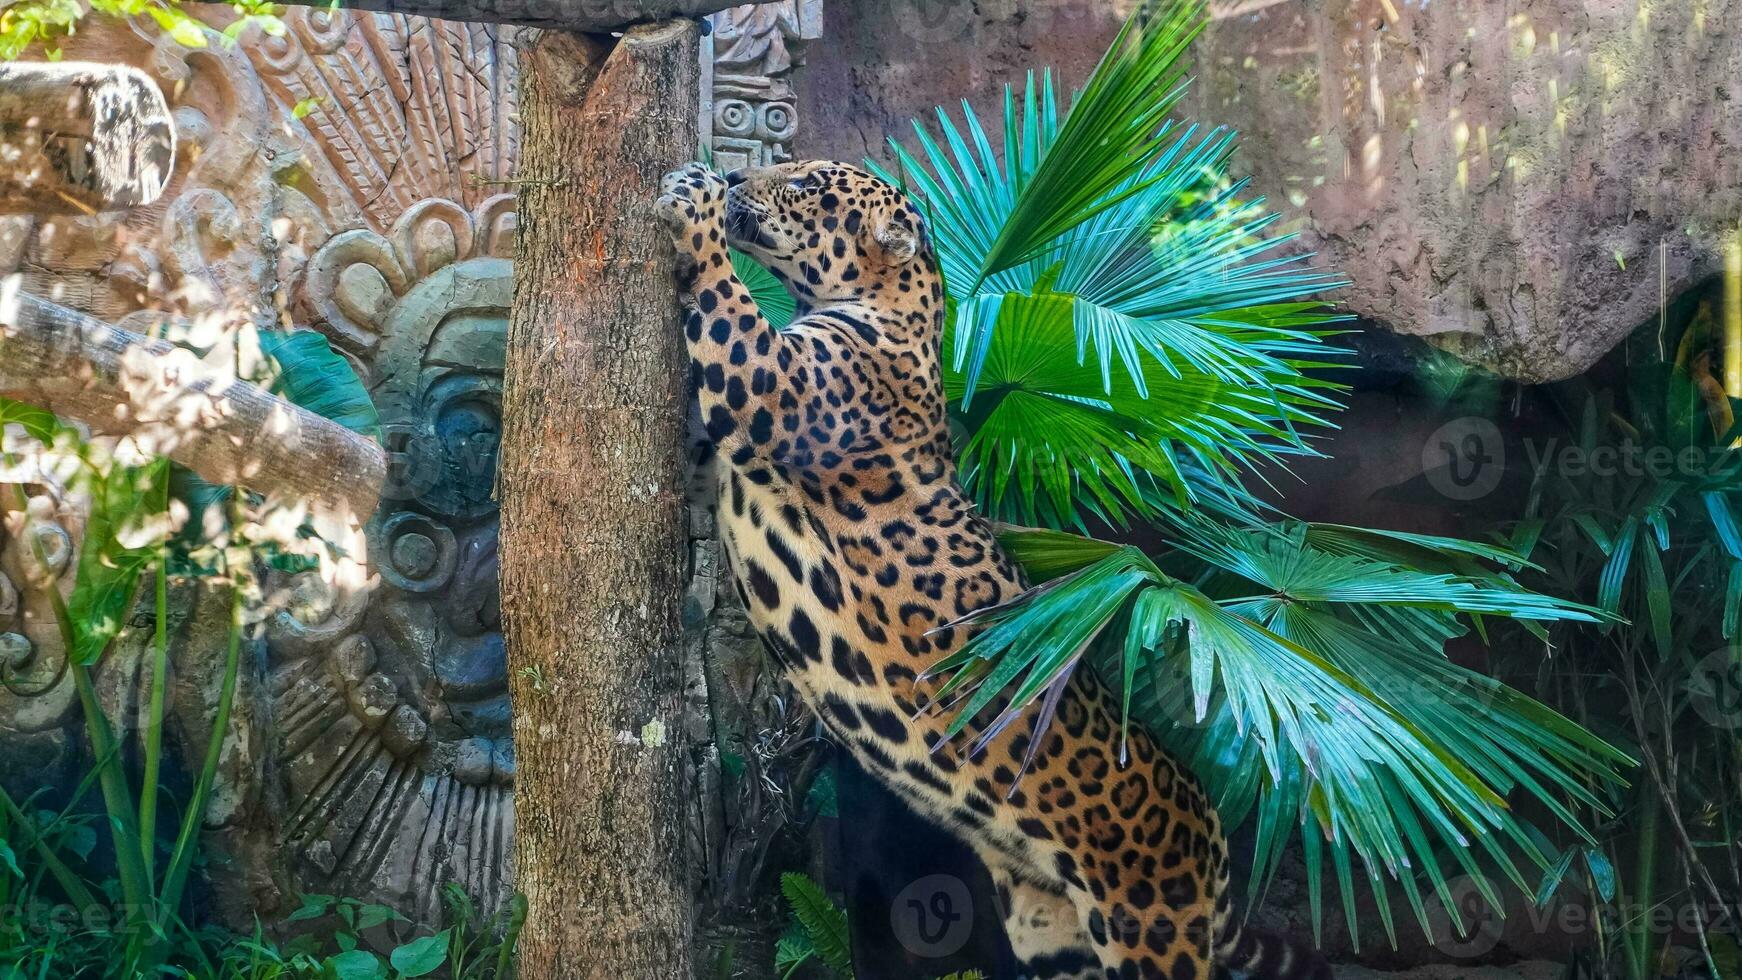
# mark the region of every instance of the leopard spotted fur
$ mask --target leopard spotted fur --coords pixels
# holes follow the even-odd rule
[[[1329,977],[1318,956],[1239,928],[1231,911],[1228,851],[1217,816],[1196,779],[1140,732],[1132,731],[1127,765],[1117,764],[1118,707],[1086,671],[1078,671],[1024,778],[1016,778],[1032,746],[1028,725],[1011,725],[980,754],[964,759],[955,744],[939,747],[949,714],[930,710],[923,670],[967,639],[964,630],[938,627],[1022,592],[1026,583],[957,483],[939,364],[945,293],[921,212],[898,189],[852,166],[811,161],[719,175],[698,164],[667,175],[657,207],[676,245],[692,378],[706,432],[721,456],[719,522],[743,603],[766,645],[838,742],[914,807],[970,842],[994,874],[1013,950],[1025,978],[1207,978],[1214,963],[1269,976]],[[732,269],[727,245],[739,247],[785,282],[799,302],[799,316],[786,330],[772,328]]]

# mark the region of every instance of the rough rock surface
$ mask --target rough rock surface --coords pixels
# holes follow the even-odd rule
[[[796,145],[797,156],[855,161],[868,157],[886,160],[885,137],[911,138],[911,119],[923,116],[930,121],[933,108],[941,104],[958,113],[964,97],[981,113],[997,112],[1004,84],[1021,84],[1028,69],[1051,65],[1066,83],[1077,84],[1087,77],[1133,4],[1132,0],[889,0],[873,3],[836,4],[828,8],[824,41],[811,46],[797,86],[802,117],[821,121],[804,129]]]
[[[1198,49],[1199,78],[1193,108],[1202,118],[1235,126],[1245,134],[1242,165],[1254,172],[1258,189],[1305,212],[1303,244],[1317,249],[1352,281],[1339,299],[1355,311],[1405,333],[1420,335],[1514,378],[1546,381],[1582,372],[1633,328],[1655,316],[1661,302],[1718,271],[1742,191],[1733,145],[1742,138],[1742,118],[1731,100],[1742,57],[1733,37],[1742,23],[1742,2],[1652,3],[1643,0],[1389,1],[1223,2]]]
[[[1718,272],[1742,197],[1741,116],[1731,100],[1742,66],[1742,2],[1666,3],[1637,0],[1211,0],[1212,22],[1195,50],[1197,79],[1186,110],[1199,120],[1236,127],[1243,136],[1235,168],[1286,214],[1286,225],[1351,281],[1335,298],[1352,312],[1402,333],[1418,335],[1511,377],[1532,381],[1567,377],[1586,369],[1630,330],[1655,316],[1660,302]],[[967,96],[989,110],[1000,86],[1032,66],[1053,64],[1068,84],[1080,84],[1115,31],[1123,5],[1059,0],[894,0],[830,12],[829,41],[814,54],[803,87],[809,113],[850,123],[816,127],[801,152],[854,158],[880,146],[883,132],[908,133],[907,118]]]

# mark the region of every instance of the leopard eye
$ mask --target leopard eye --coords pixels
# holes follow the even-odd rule
[[[807,189],[810,185],[810,181],[809,177],[799,177],[789,180],[789,186],[794,189],[801,190]]]

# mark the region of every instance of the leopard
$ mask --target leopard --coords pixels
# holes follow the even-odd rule
[[[1076,671],[1059,692],[1052,724],[1037,731],[1034,705],[999,729],[1010,695],[1001,693],[954,738],[930,668],[979,630],[973,615],[1024,597],[1030,585],[959,481],[942,374],[946,289],[924,211],[906,192],[864,169],[840,162],[802,161],[717,172],[693,163],[665,176],[654,212],[670,232],[696,412],[715,459],[718,527],[738,597],[770,655],[836,743],[906,803],[968,844],[989,870],[1018,974],[1025,980],[1154,979],[1198,980],[1229,969],[1278,980],[1329,980],[1329,968],[1316,950],[1245,927],[1233,911],[1228,838],[1200,780],[1139,727],[1124,728],[1115,692],[1087,671]],[[735,248],[784,283],[796,305],[790,324],[776,329],[733,268]]]

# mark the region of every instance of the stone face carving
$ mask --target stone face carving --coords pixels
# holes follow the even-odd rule
[[[248,784],[274,773],[275,785],[220,786],[219,849],[238,862],[250,903],[268,907],[295,890],[388,901],[421,918],[434,919],[442,883],[456,880],[488,909],[510,889],[512,752],[497,606],[496,507],[491,498],[515,220],[511,178],[517,155],[515,56],[511,29],[292,7],[284,36],[192,51],[108,21],[79,36],[86,56],[139,63],[171,93],[183,151],[162,206],[123,214],[40,221],[5,235],[28,289],[62,296],[99,315],[135,327],[163,319],[314,327],[351,359],[372,390],[398,466],[369,534],[371,589],[334,596],[312,576],[273,583],[291,601],[266,623],[260,710],[243,712],[255,735],[237,743],[251,758],[221,776]],[[7,742],[25,735],[64,751],[72,704],[49,619],[17,615],[18,546],[0,539],[0,656],[8,683],[0,710]]]
[[[327,595],[312,576],[305,584],[311,601],[277,616],[268,630],[273,694],[294,822],[285,835],[312,873],[330,879],[329,892],[376,895],[424,918],[435,914],[439,882],[457,881],[488,906],[505,896],[511,851],[513,763],[504,653],[497,603],[497,509],[490,495],[500,421],[501,366],[512,277],[503,237],[484,233],[513,201],[496,196],[468,212],[447,201],[423,201],[404,215],[389,237],[361,230],[337,236],[312,258],[306,289],[310,305],[363,316],[332,322],[334,334],[368,349],[385,436],[399,461],[392,493],[369,526],[371,566],[381,580],[368,595]],[[439,220],[441,231],[412,232],[412,226]]]
[[[396,467],[368,533],[372,583],[365,591],[334,593],[313,577],[279,577],[272,590],[288,599],[262,629],[261,676],[247,679],[211,820],[211,841],[231,872],[213,883],[238,916],[283,905],[296,890],[390,902],[418,918],[434,919],[442,883],[456,880],[488,909],[511,889],[513,760],[497,587],[497,507],[492,497],[516,218],[513,177],[518,155],[514,29],[295,6],[285,14],[286,34],[193,51],[124,24],[95,20],[69,47],[68,56],[139,64],[169,93],[181,143],[173,179],[160,204],[120,214],[0,220],[0,273],[20,271],[24,287],[134,329],[161,322],[309,327],[323,332],[369,384]],[[704,102],[720,167],[784,160],[796,122],[789,76],[801,43],[821,32],[821,0],[793,0],[718,14]],[[0,740],[27,765],[73,766],[74,693],[59,669],[60,653],[11,515],[0,509]],[[703,666],[715,616],[697,620],[693,683],[698,744],[710,739],[707,672],[754,674],[761,659],[752,637],[734,647],[727,667]],[[729,835],[719,801],[719,757],[703,751],[699,784],[710,788],[691,815],[700,869]],[[36,523],[58,570],[70,568],[79,526],[76,502],[63,502]],[[190,676],[216,646],[184,609],[174,619]],[[182,724],[197,732],[210,710],[210,691],[188,696]],[[718,585],[702,560],[715,545],[698,539],[698,595]],[[118,675],[108,686],[123,700],[132,682]],[[106,669],[123,676],[134,668],[118,655]]]
[[[822,0],[780,0],[772,3],[745,5],[714,14],[710,19],[713,30],[702,46],[704,101],[701,130],[713,149],[715,169],[727,170],[745,166],[762,166],[790,159],[790,147],[799,125],[789,73],[802,61],[802,44],[822,36]]]
[[[441,882],[457,881],[488,908],[505,897],[510,882],[513,758],[497,597],[497,509],[492,497],[515,223],[513,194],[503,192],[517,155],[514,103],[515,53],[501,28],[376,15],[334,14],[304,8],[289,14],[290,32],[254,49],[255,65],[279,104],[310,107],[303,117],[313,154],[337,177],[325,182],[329,209],[358,223],[325,240],[290,284],[294,318],[322,330],[363,368],[398,466],[369,531],[370,564],[380,581],[368,594],[328,595],[314,578],[294,584],[308,599],[277,615],[267,628],[271,695],[290,818],[282,830],[300,875],[323,891],[385,900],[421,918],[436,915]]]

